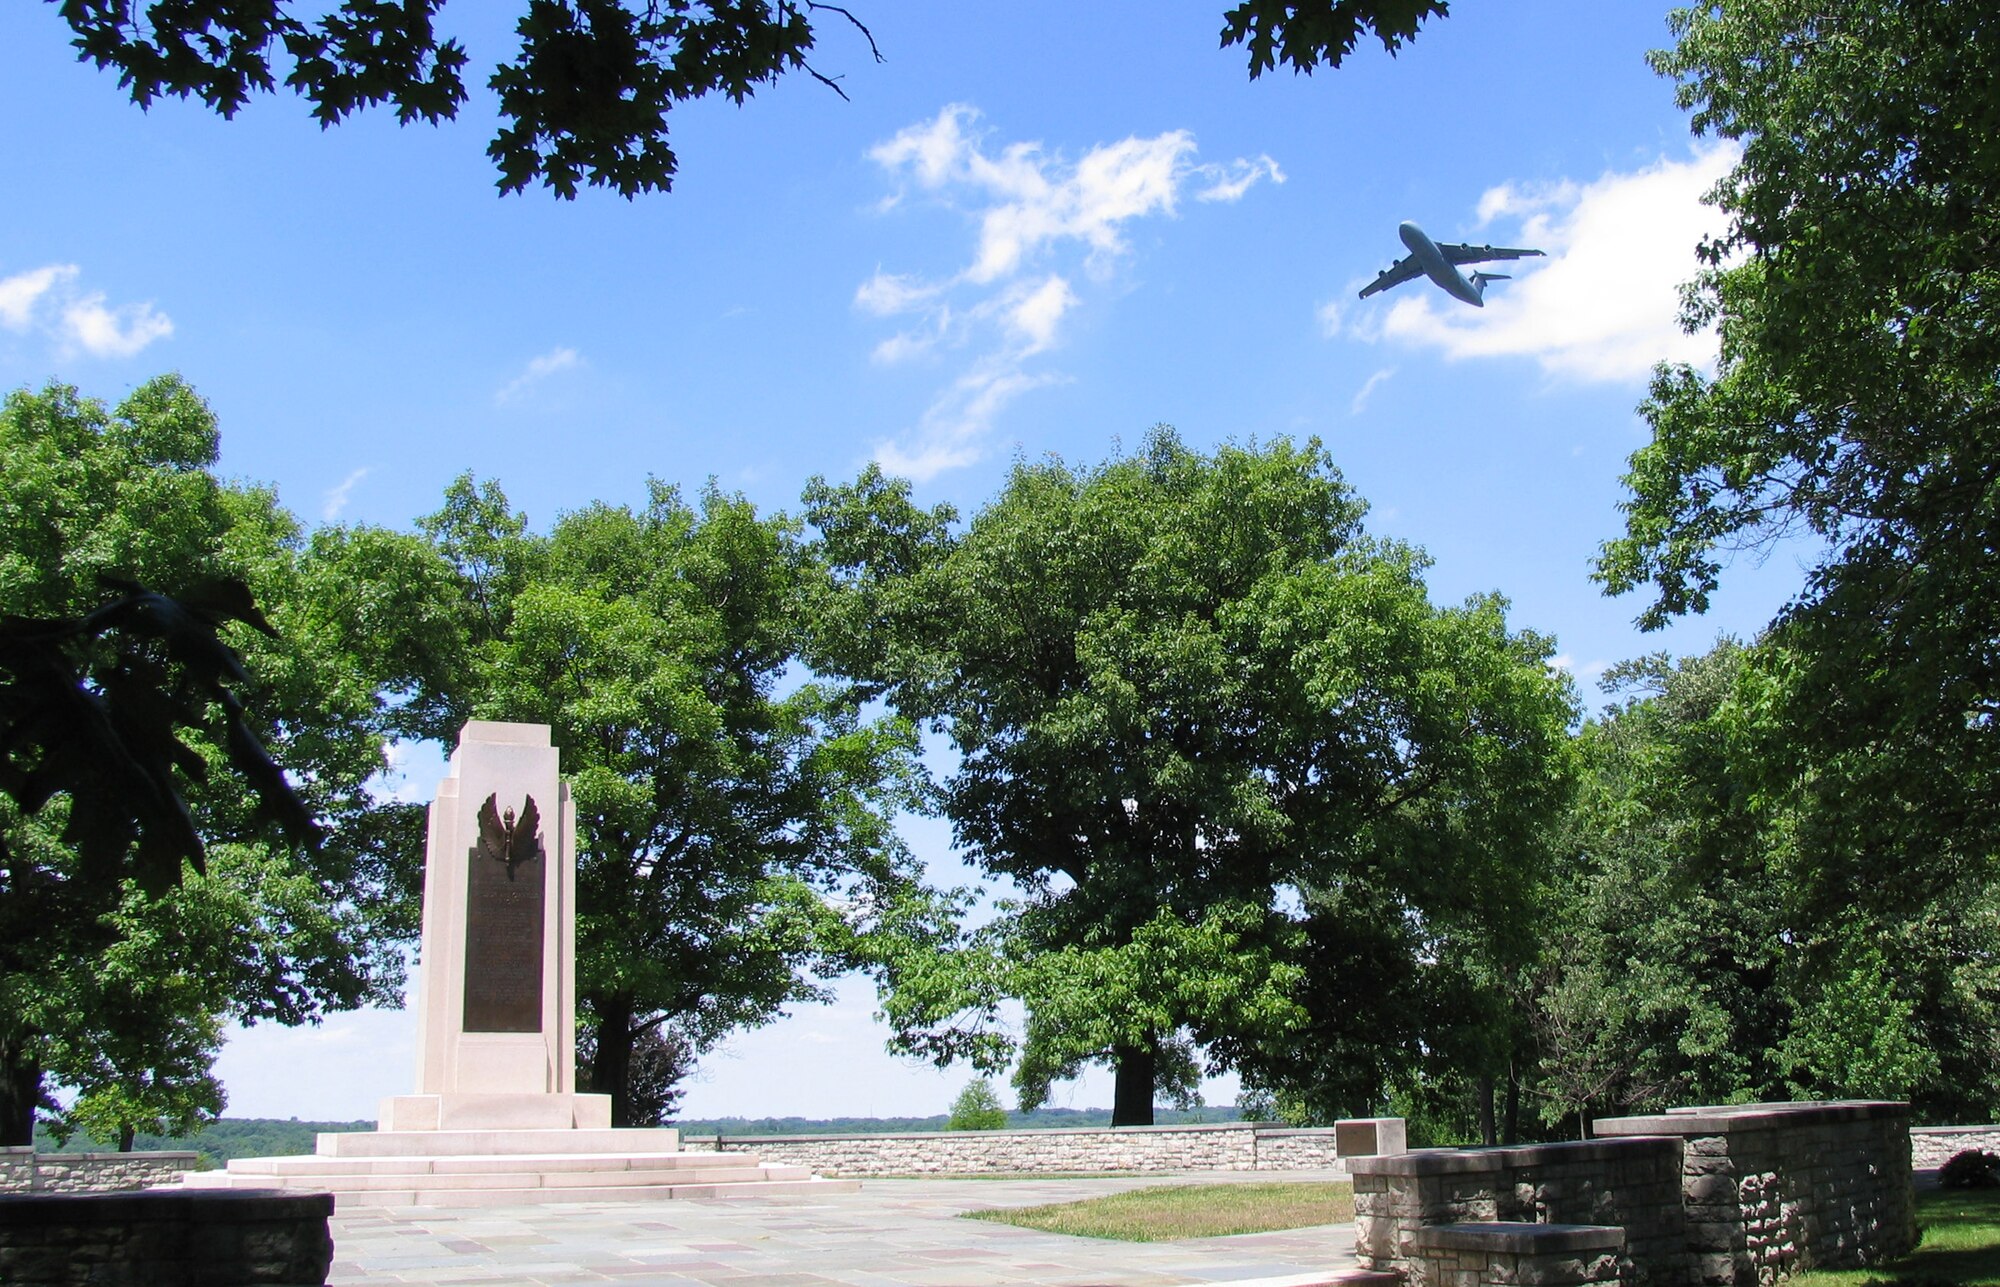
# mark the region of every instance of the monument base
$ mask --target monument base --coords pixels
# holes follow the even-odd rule
[[[395,1096],[381,1101],[377,1128],[382,1132],[606,1129],[610,1127],[610,1096],[597,1094],[499,1093],[447,1093]]]
[[[416,1130],[320,1134],[315,1155],[230,1160],[225,1171],[187,1173],[183,1186],[196,1189],[250,1189],[331,1192],[338,1207],[495,1206],[555,1202],[652,1201],[685,1198],[763,1197],[855,1191],[859,1181],[817,1179],[803,1166],[769,1163],[745,1153],[681,1152],[678,1132],[669,1128]]]

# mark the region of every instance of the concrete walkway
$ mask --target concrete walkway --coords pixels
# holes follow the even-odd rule
[[[1199,1283],[1302,1287],[1354,1266],[1352,1224],[1234,1237],[1142,1244],[1069,1237],[955,1217],[967,1210],[1058,1202],[1149,1185],[1342,1178],[1335,1173],[1202,1173],[1086,1180],[865,1180],[859,1193],[719,1200],[562,1204],[477,1209],[371,1208],[342,1205],[332,1220],[336,1251],[330,1283],[345,1287],[382,1284],[710,1284],[720,1287],[976,1287],[988,1284],[1029,1284],[1050,1287],[1163,1287]]]

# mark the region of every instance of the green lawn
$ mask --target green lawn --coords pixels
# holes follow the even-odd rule
[[[1347,1182],[1276,1182],[1164,1186],[1144,1188],[1068,1203],[964,1213],[966,1217],[1079,1236],[1145,1242],[1242,1234],[1348,1222],[1353,1219],[1352,1188]]]
[[[1789,1280],[1787,1287],[1860,1287],[1868,1283],[1982,1285],[2000,1287],[2000,1190],[1960,1190],[1934,1190],[1918,1195],[1918,1218],[1922,1233],[1918,1248],[1909,1256],[1890,1266],[1868,1270],[1814,1272]]]

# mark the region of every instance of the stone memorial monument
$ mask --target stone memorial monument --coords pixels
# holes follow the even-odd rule
[[[852,1189],[857,1182],[817,1180],[805,1167],[764,1163],[748,1153],[680,1152],[677,1130],[610,1127],[610,1096],[577,1092],[575,1078],[575,811],[547,725],[475,721],[466,724],[429,814],[418,997],[417,1090],[382,1101],[377,1132],[320,1133],[314,1156],[232,1159],[226,1171],[189,1174],[187,1187],[331,1190],[340,1202],[370,1205],[495,1205],[532,1201],[702,1197]]]
[[[575,1083],[575,811],[545,725],[475,721],[467,724],[430,810],[422,921],[417,1093],[384,1100],[379,1116],[382,1131],[605,1128],[610,1126],[610,1097],[577,1093]]]

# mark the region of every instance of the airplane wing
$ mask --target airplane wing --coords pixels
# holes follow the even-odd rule
[[[1439,250],[1451,264],[1455,266],[1499,260],[1508,260],[1544,256],[1544,251],[1531,249],[1500,248],[1489,245],[1476,246],[1465,244],[1437,243]]]
[[[1400,259],[1385,270],[1368,286],[1359,292],[1359,298],[1365,298],[1423,275],[1413,255]]]

